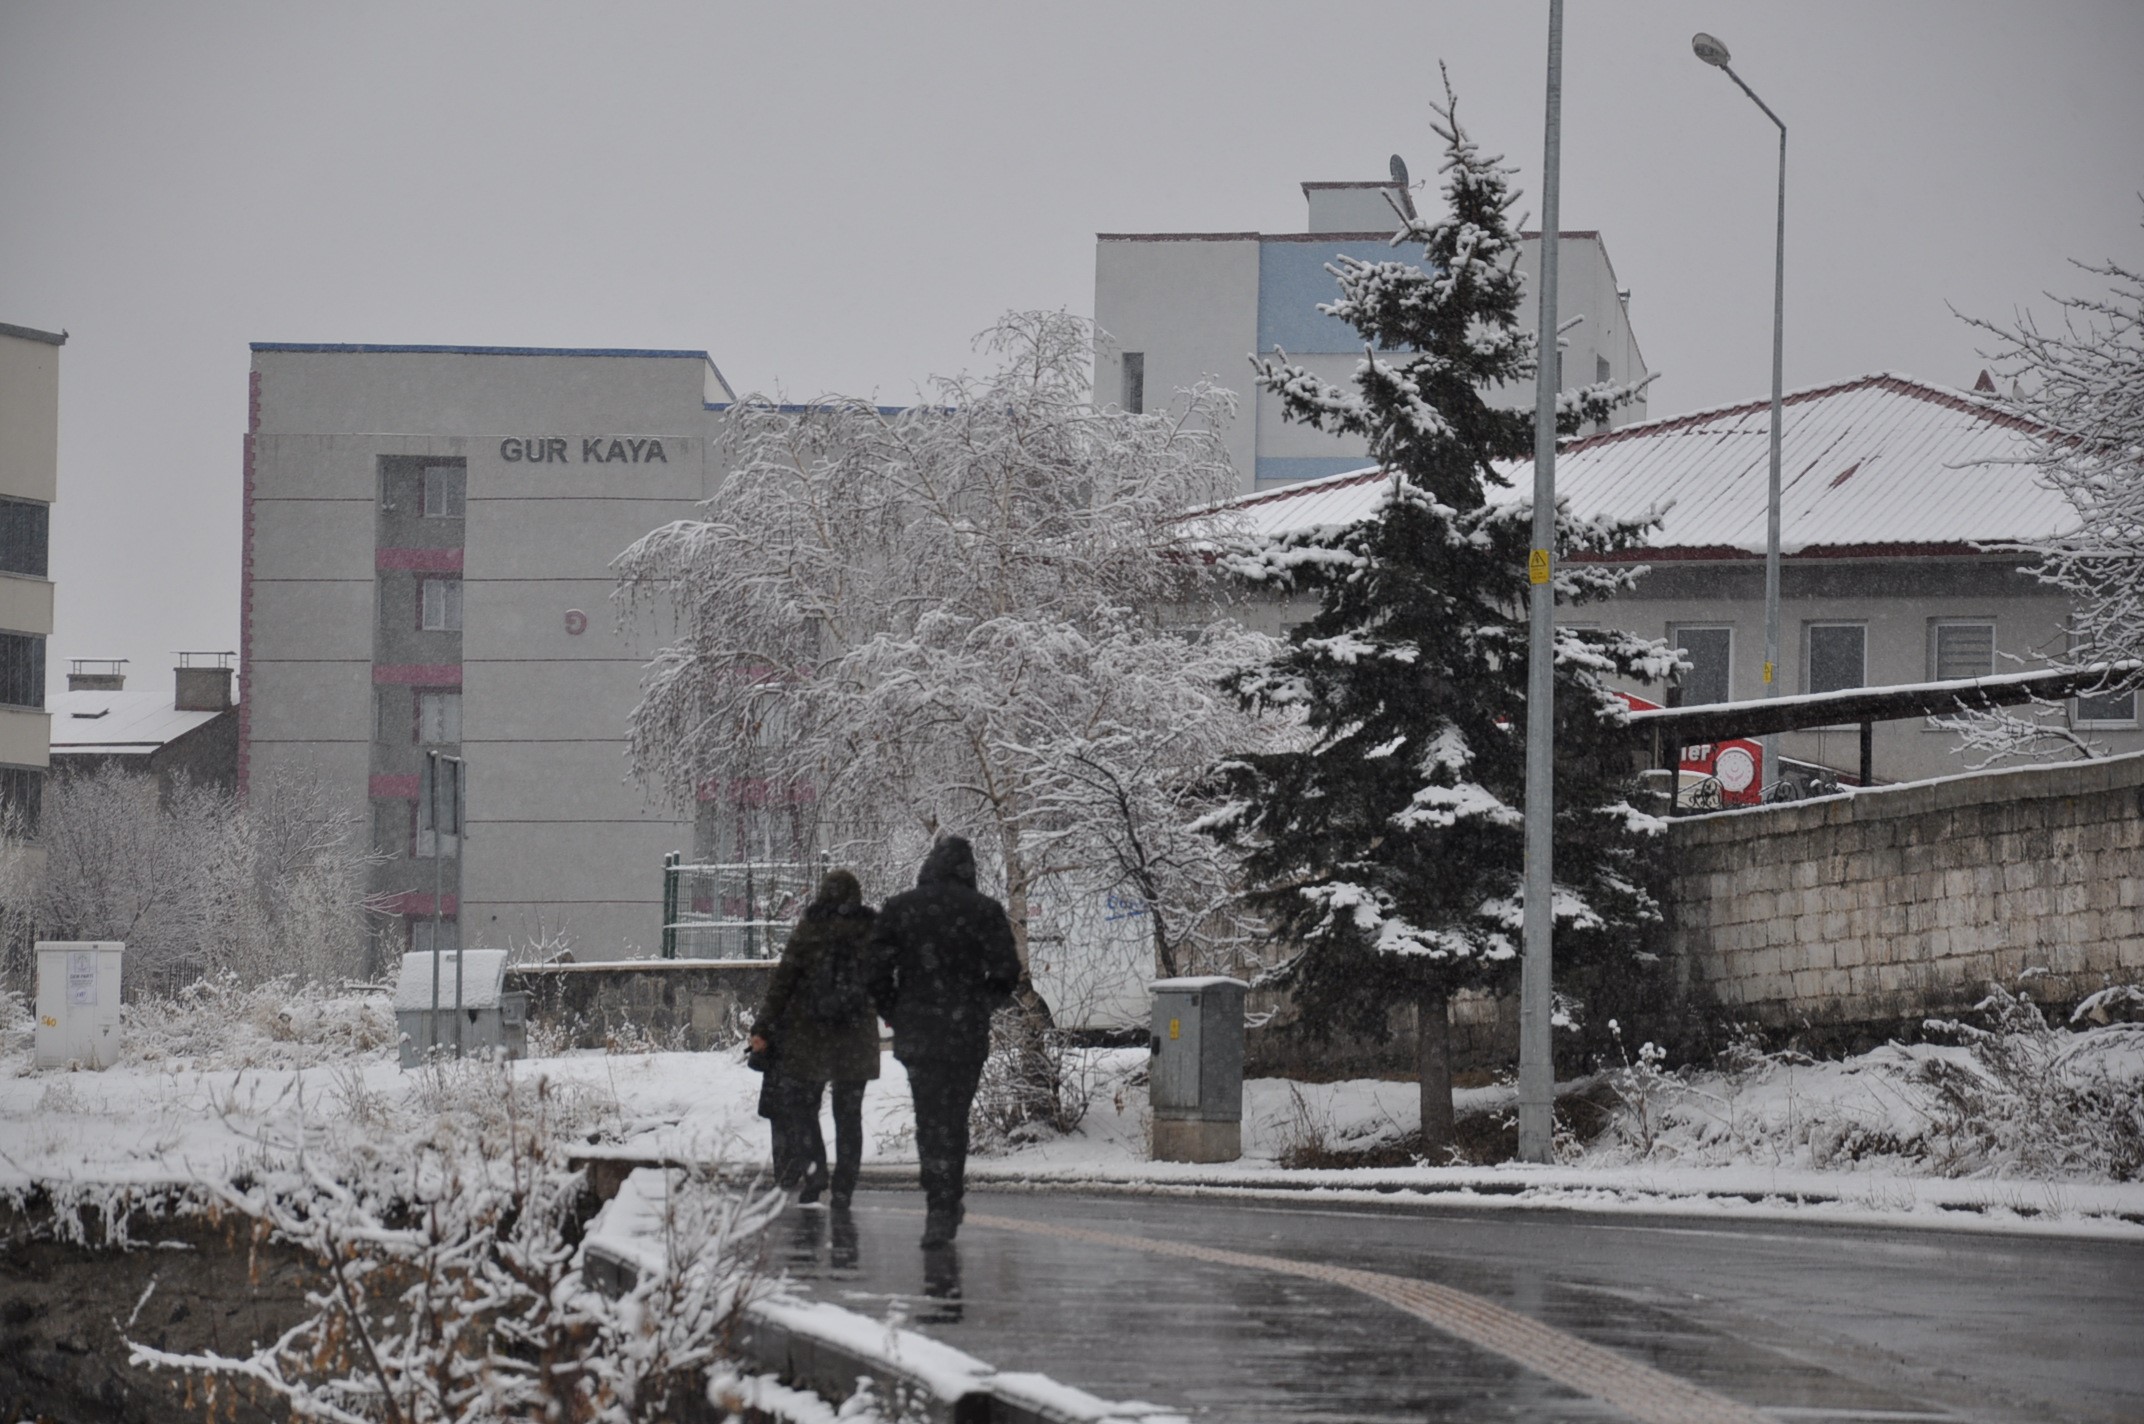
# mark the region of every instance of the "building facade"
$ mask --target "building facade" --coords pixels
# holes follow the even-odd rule
[[[1360,468],[1367,455],[1363,442],[1284,422],[1278,399],[1253,387],[1249,359],[1279,350],[1328,381],[1345,385],[1364,353],[1354,329],[1316,309],[1339,295],[1328,265],[1344,254],[1365,260],[1420,260],[1419,248],[1393,247],[1395,185],[1379,182],[1304,182],[1309,230],[1296,235],[1247,232],[1098,234],[1094,318],[1102,333],[1095,364],[1095,400],[1135,411],[1166,406],[1170,393],[1209,377],[1242,395],[1239,415],[1222,434],[1247,492]],[[1558,388],[1642,379],[1647,373],[1629,317],[1629,291],[1619,287],[1599,232],[1565,231],[1559,249],[1559,309],[1566,319],[1585,318],[1566,332]],[[1519,269],[1529,279],[1520,324],[1530,332],[1538,321],[1533,294],[1540,253],[1539,233],[1523,234]],[[1530,409],[1536,396],[1531,381],[1500,393],[1500,404]],[[1643,401],[1618,412],[1617,425],[1644,418]]]
[[[1976,677],[2046,668],[2066,653],[2069,606],[2061,592],[2035,578],[2032,557],[2003,546],[2062,533],[2076,517],[2064,499],[2041,484],[2031,461],[2038,432],[1977,396],[1881,373],[1787,395],[1783,409],[1780,693],[1788,695]],[[1675,696],[1684,706],[1764,697],[1764,561],[1769,459],[1769,401],[1755,401],[1622,428],[1574,442],[1557,455],[1557,491],[1577,517],[1657,518],[1649,545],[1631,556],[1647,568],[1633,592],[1606,603],[1558,611],[1567,624],[1612,626],[1677,645],[1692,664]],[[1376,505],[1385,477],[1372,468],[1248,498],[1237,505],[1255,532],[1270,534],[1361,519]],[[1874,772],[1881,781],[1917,780],[1973,770],[1983,759],[1931,720],[1880,723],[1875,729]],[[2112,692],[2043,709],[2049,728],[2109,754],[2144,750],[2137,692]],[[1858,727],[1782,734],[1780,756],[1851,778],[1858,770]],[[1309,607],[1278,600],[1254,608],[1272,632],[1308,616]],[[1513,467],[1509,496],[1531,490],[1531,462]],[[2052,741],[2041,749],[2063,756],[2077,751]]]
[[[0,803],[33,835],[41,812],[43,782],[49,760],[49,717],[45,709],[46,645],[53,628],[54,586],[49,577],[49,527],[57,480],[59,350],[67,335],[0,323]]]
[[[391,915],[383,953],[430,946],[435,909],[446,945],[569,947],[579,959],[654,955],[661,939],[663,855],[692,847],[693,816],[632,782],[623,750],[642,668],[662,635],[652,616],[623,627],[613,612],[610,561],[643,533],[692,513],[720,476],[707,437],[733,395],[704,351],[255,344],[245,467],[238,770],[241,787],[273,775],[310,774],[341,788],[372,825],[375,901]],[[431,752],[467,759],[466,834],[429,822]]]

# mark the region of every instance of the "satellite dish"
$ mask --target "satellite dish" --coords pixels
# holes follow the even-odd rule
[[[1389,161],[1389,170],[1392,182],[1398,191],[1395,206],[1402,217],[1411,223],[1418,218],[1411,194],[1408,168],[1403,158],[1397,154],[1391,154]]]

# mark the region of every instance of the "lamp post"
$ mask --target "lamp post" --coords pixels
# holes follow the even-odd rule
[[[1783,359],[1784,223],[1787,126],[1731,67],[1728,47],[1714,36],[1701,32],[1693,36],[1692,49],[1700,60],[1722,70],[1779,129],[1778,197],[1775,242],[1775,302],[1773,323],[1765,596],[1765,660],[1762,668],[1765,697],[1780,695],[1776,674],[1780,649],[1782,367]],[[1776,734],[1763,737],[1763,791],[1769,793],[1778,780]]]
[[[1554,1081],[1551,1040],[1553,925],[1553,557],[1555,526],[1554,462],[1556,446],[1561,97],[1563,0],[1550,0],[1548,41],[1542,222],[1539,267],[1533,526],[1528,572],[1530,600],[1526,749],[1523,953],[1521,971],[1518,1154],[1521,1161],[1544,1164],[1552,1161]]]

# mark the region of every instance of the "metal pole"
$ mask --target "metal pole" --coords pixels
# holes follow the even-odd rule
[[[1780,129],[1780,143],[1775,250],[1775,303],[1773,335],[1766,562],[1766,697],[1775,699],[1781,692],[1777,675],[1781,645],[1781,456],[1782,422],[1785,188],[1787,135],[1785,125],[1773,116]],[[1769,734],[1763,741],[1765,789],[1778,782],[1777,734]]]
[[[428,1050],[436,1050],[439,1042],[438,1017],[441,1007],[441,956],[442,950],[441,911],[443,891],[443,877],[438,808],[439,752],[429,749],[426,753],[429,778],[427,791],[429,822],[433,838],[433,856],[435,863],[435,887],[432,946],[432,992],[428,1031]]]
[[[1775,245],[1775,300],[1772,353],[1765,592],[1765,659],[1762,671],[1765,697],[1774,699],[1781,692],[1777,675],[1781,645],[1781,469],[1783,358],[1784,258],[1787,126],[1725,61],[1724,50],[1719,58],[1706,60],[1722,69],[1779,129],[1779,151]],[[1777,733],[1767,733],[1761,740],[1763,751],[1762,790],[1769,793],[1778,780]]]
[[[464,956],[457,932],[455,992],[454,997],[455,1055],[458,1059],[464,1056],[464,1015],[463,1010]],[[459,886],[459,843],[462,830],[462,784],[463,763],[459,757],[443,757],[442,761],[451,766],[454,779],[452,802],[454,830],[456,837],[457,882]],[[439,831],[435,824],[435,842],[443,851],[444,843],[438,839]]]
[[[1559,363],[1557,359],[1562,22],[1563,0],[1550,0],[1547,71],[1540,272],[1532,549],[1529,556],[1530,614],[1527,711],[1523,949],[1521,996],[1518,1154],[1521,1160],[1543,1164],[1552,1160],[1554,1078],[1551,1041],[1554,771],[1553,554],[1555,531],[1554,470]]]

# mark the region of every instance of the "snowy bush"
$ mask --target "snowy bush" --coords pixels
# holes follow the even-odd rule
[[[311,1257],[320,1275],[304,1320],[247,1355],[179,1354],[133,1344],[132,1362],[201,1376],[207,1398],[230,1386],[286,1404],[293,1417],[349,1424],[476,1424],[533,1419],[610,1424],[706,1416],[706,1377],[725,1357],[741,1310],[761,1287],[758,1237],[779,1206],[779,1196],[728,1191],[705,1179],[678,1178],[663,1207],[664,1270],[647,1272],[619,1299],[598,1292],[580,1278],[577,1209],[585,1183],[565,1162],[566,1143],[588,1119],[587,1104],[560,1098],[546,1080],[517,1080],[508,1064],[480,1063],[429,1069],[417,1079],[417,1133],[347,1133],[294,1145],[289,1168],[265,1170],[250,1185],[213,1187],[222,1206],[253,1222],[258,1238],[291,1243]]]
[[[1929,1019],[1928,1031],[1956,1043],[1891,1044],[1844,1062],[1820,1062],[1794,1050],[1765,1050],[1752,1035],[1737,1037],[1709,1068],[1666,1071],[1643,1056],[1605,1074],[1620,1107],[1586,1153],[1588,1161],[1766,1165],[1841,1169],[1882,1160],[1914,1172],[1944,1175],[2128,1181],[2144,1176],[2144,1024],[2120,1023],[2077,1029],[2051,1026],[2025,992],[1993,986],[1976,1010],[1984,1023]],[[2117,988],[2107,998],[2125,1003],[2128,995]]]
[[[2050,1026],[2038,1006],[2025,994],[1994,985],[1975,1010],[1988,1018],[1985,1027],[1954,1020],[1929,1020],[1927,1028],[1962,1041],[1964,1056],[1924,1059],[1915,1078],[1931,1095],[1933,1123],[1927,1139],[1934,1164],[1947,1174],[2013,1174],[2040,1177],[2101,1177],[2124,1182],[2144,1176],[2144,1025],[2123,1023],[2077,1032]]]
[[[12,977],[23,978],[30,936],[66,940],[115,940],[127,943],[129,993],[166,996],[207,975],[234,975],[247,984],[282,975],[324,979],[359,971],[365,948],[363,873],[372,858],[363,843],[361,820],[339,791],[312,777],[257,778],[245,800],[218,788],[179,782],[165,795],[151,776],[108,769],[53,778],[45,791],[38,843],[45,856],[40,874],[23,838],[0,826],[0,922]]]
[[[334,986],[283,976],[248,986],[235,973],[227,972],[195,982],[167,998],[143,998],[125,1006],[124,1060],[141,1063],[182,1063],[203,1071],[260,1067],[299,1068],[331,1062],[385,1058],[398,1040],[388,996],[371,986]]]

